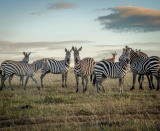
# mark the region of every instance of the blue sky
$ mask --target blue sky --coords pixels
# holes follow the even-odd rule
[[[64,1],[58,0],[0,0],[0,41],[23,42],[32,42],[45,41],[47,42],[80,40],[93,41],[94,43],[105,44],[114,44],[139,43],[160,42],[160,23],[160,14],[158,11],[160,10],[160,0],[62,0]],[[142,9],[142,15],[134,17],[133,15],[127,13],[123,10],[126,6],[128,11]],[[151,16],[147,17],[148,22],[146,22],[145,12],[151,12]],[[124,19],[118,15],[122,13],[127,15],[127,19]],[[136,27],[134,26],[132,21],[130,20],[134,20]],[[157,23],[153,22],[152,19],[153,17]],[[117,19],[112,19],[114,15]],[[107,24],[109,20],[111,23]],[[134,6],[135,8],[130,8]],[[154,12],[155,9],[157,12]],[[112,23],[114,23],[114,27]],[[141,23],[145,23],[144,25]],[[123,8],[116,8],[121,7]]]

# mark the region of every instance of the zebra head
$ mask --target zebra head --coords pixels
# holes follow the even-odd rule
[[[75,63],[79,63],[78,62],[80,59],[79,53],[82,49],[82,48],[81,46],[78,50],[76,47],[72,47],[72,49],[74,53],[74,59]]]
[[[29,61],[29,57],[31,53],[32,52],[26,53],[28,52],[23,52],[24,57],[22,61],[25,63],[28,63]]]
[[[136,50],[132,50],[134,49],[128,47],[127,45],[126,48],[126,49],[130,49],[130,65],[133,61],[134,62],[140,59],[144,59],[148,58],[148,55],[140,50]],[[137,51],[140,53],[138,55]]]
[[[137,59],[140,60],[140,59],[144,59],[148,58],[148,55],[147,55],[143,52],[140,50],[136,50],[135,53],[137,55]]]
[[[65,54],[65,60],[69,65],[70,63],[70,61],[72,49],[71,50],[67,50],[65,47],[66,56]]]
[[[130,54],[131,50],[128,48],[123,48],[123,50],[122,54],[119,59],[119,61],[124,63],[129,64],[130,62]]]

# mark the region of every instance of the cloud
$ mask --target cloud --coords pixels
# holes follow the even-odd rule
[[[8,59],[19,60],[23,57],[22,53],[23,51],[32,52],[32,60],[35,59],[46,57],[63,57],[64,55],[64,48],[71,49],[72,46],[76,46],[79,47],[85,45],[89,43],[91,43],[91,41],[83,40],[71,40],[69,41],[63,41],[45,42],[14,42],[4,41],[0,41],[0,63],[5,60]],[[58,50],[60,51],[57,51]]]
[[[49,4],[47,9],[50,10],[57,10],[68,9],[72,9],[77,7],[77,5],[73,3],[63,2],[59,2],[55,3],[51,3]]]
[[[111,29],[117,31],[132,31],[147,32],[160,31],[160,10],[153,10],[145,8],[129,6],[124,6],[126,7],[118,7],[106,9],[104,8],[101,10],[110,10],[113,12],[110,14],[105,16],[101,16],[96,19],[99,21],[103,26],[104,24],[104,29]]]
[[[40,10],[42,11],[37,11],[29,13],[32,15],[41,15],[45,13],[47,11],[45,10]]]
[[[59,2],[55,3],[49,3],[48,6],[46,6],[44,10],[37,11],[29,13],[32,15],[41,15],[49,11],[54,10],[63,10],[76,8],[78,6],[76,4],[67,2]]]

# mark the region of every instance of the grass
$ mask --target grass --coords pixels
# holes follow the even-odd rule
[[[131,88],[132,77],[130,73],[128,73],[125,79],[124,86],[124,91],[122,95],[119,94],[118,89],[118,80],[110,79],[106,79],[103,84],[106,90],[106,93],[101,92],[97,95],[96,88],[89,84],[87,92],[83,95],[81,84],[80,85],[80,89],[78,93],[75,93],[75,81],[73,71],[70,71],[68,78],[68,88],[61,88],[61,75],[54,75],[49,74],[44,78],[44,82],[45,88],[38,91],[34,83],[30,79],[26,92],[19,84],[19,78],[14,76],[12,83],[14,90],[13,92],[8,86],[8,79],[6,82],[6,86],[0,93],[0,130],[92,130],[90,131],[98,130],[102,131],[107,130],[160,130],[160,97],[159,92],[154,90],[150,91],[148,85],[146,78],[143,85],[145,90],[141,91],[138,88],[138,83],[136,83],[136,89],[133,91],[128,90]],[[39,73],[35,74],[39,84],[40,85]]]

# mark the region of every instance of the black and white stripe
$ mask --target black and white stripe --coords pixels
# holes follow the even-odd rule
[[[23,63],[28,63],[29,61],[29,57],[31,53],[32,52],[26,53],[28,52],[23,52],[24,58],[23,57],[22,61],[14,61],[16,62]],[[22,85],[23,87],[24,76],[20,76],[20,85]],[[13,61],[14,62],[13,60],[6,60],[4,61],[3,62],[3,66],[5,66],[4,63],[7,64],[8,62],[12,62]],[[2,67],[0,65],[0,77],[2,74]]]
[[[11,81],[14,75],[21,76],[26,76],[26,79],[24,89],[26,89],[26,86],[28,82],[29,77],[31,77],[33,81],[37,84],[37,80],[34,77],[34,73],[39,69],[42,67],[42,60],[38,60],[36,61],[31,64],[26,63],[22,63],[14,61],[8,61],[2,62],[1,66],[2,68],[2,76],[1,81],[2,87],[1,85],[1,90],[3,89],[5,80],[9,77],[9,85],[12,90],[13,90],[12,86],[11,85]],[[39,90],[38,84],[37,87]]]
[[[64,60],[60,60],[50,59],[47,58],[43,60],[43,65],[41,71],[41,86],[44,87],[43,83],[43,79],[45,75],[49,73],[56,74],[62,74],[62,87],[67,87],[67,81],[68,71],[70,67],[70,61],[72,48],[71,50],[67,50],[65,47],[65,51],[66,53],[65,58]]]
[[[138,75],[139,74],[145,75],[144,74],[150,75],[150,74],[154,76],[155,76],[155,77],[157,80],[157,90],[159,90],[159,86],[160,82],[159,83],[160,79],[160,75],[159,77],[160,73],[160,58],[156,56],[153,56],[149,57],[145,59],[140,59],[135,62],[134,62],[133,66],[136,67]],[[151,77],[149,80],[149,85],[152,86],[153,86],[152,83]],[[137,52],[137,54],[138,56],[140,52]],[[142,83],[142,80],[140,80],[140,83]]]
[[[119,62],[111,62],[104,60],[106,61],[101,61],[97,63],[94,67],[94,75],[93,84],[96,85],[97,89],[97,92],[99,92],[100,88],[99,89],[99,85],[101,86],[104,92],[105,92],[104,85],[103,87],[102,83],[105,78],[115,78],[113,79],[119,78],[119,83],[120,93],[122,93],[123,89],[122,85],[123,87],[124,78],[125,76],[128,71],[128,67],[129,61],[130,50],[123,49],[123,52],[119,59]]]
[[[139,50],[139,51],[134,51],[133,49],[126,46],[126,49],[130,49],[131,50],[130,55],[130,67],[133,77],[132,86],[130,90],[133,90],[135,86],[136,78],[137,75],[139,75],[138,80],[140,87],[139,85],[139,89],[143,90],[141,89],[143,89],[142,84],[142,83],[144,79],[144,75],[146,75],[148,80],[150,90],[151,89],[155,88],[154,87],[152,80],[153,78],[152,79],[152,74],[148,73],[150,72],[146,72],[142,70],[141,71],[141,66],[143,65],[139,64],[138,60],[139,61],[140,61],[144,60],[148,58],[148,55],[143,52]],[[138,54],[136,53],[138,52]]]
[[[76,92],[80,91],[79,90],[78,88],[79,82],[79,77],[83,78],[82,79],[83,92],[85,92],[87,89],[88,81],[88,77],[92,75],[93,73],[93,68],[95,64],[95,62],[93,58],[90,58],[88,57],[81,60],[79,54],[79,53],[82,49],[82,48],[81,46],[78,50],[76,47],[72,47],[72,48],[74,52],[74,71],[76,82]]]

